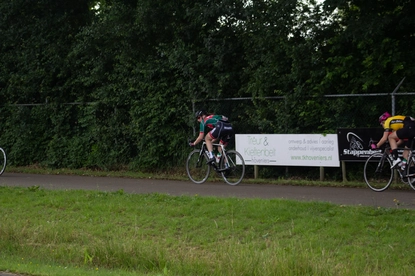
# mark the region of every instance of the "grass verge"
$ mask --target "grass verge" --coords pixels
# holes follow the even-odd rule
[[[173,196],[158,194],[137,195],[125,193],[121,190],[114,192],[88,191],[57,191],[41,189],[37,186],[28,188],[0,187],[0,210],[2,217],[0,224],[0,269],[34,275],[250,275],[412,275],[415,270],[415,260],[413,232],[415,225],[415,210],[364,207],[348,207],[316,202],[300,202],[277,199],[268,200],[187,196]]]

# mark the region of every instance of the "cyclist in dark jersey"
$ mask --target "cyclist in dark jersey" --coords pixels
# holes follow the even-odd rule
[[[230,139],[233,134],[233,129],[231,124],[228,120],[228,118],[222,115],[208,115],[206,111],[201,110],[196,112],[195,116],[200,124],[199,135],[195,141],[190,143],[189,143],[191,147],[201,142],[205,138],[206,145],[208,149],[209,153],[209,159],[208,163],[214,162],[215,158],[213,154],[213,142],[220,139],[219,143],[226,146]],[[219,152],[222,150],[218,147]]]

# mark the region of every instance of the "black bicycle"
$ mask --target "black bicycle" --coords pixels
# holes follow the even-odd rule
[[[5,153],[4,149],[0,148],[0,174],[1,176],[4,172],[6,167],[7,161],[6,153]]]
[[[409,184],[410,187],[415,190],[415,157],[411,149],[400,148],[401,150],[405,150],[409,151],[408,160],[407,164],[403,170],[399,165],[393,168],[392,169],[393,160],[394,160],[391,154],[391,147],[387,144],[386,149],[382,152],[375,153],[368,157],[365,163],[364,168],[364,177],[365,181],[369,188],[376,192],[380,192],[386,190],[390,186],[394,179],[395,173],[397,173],[397,175],[403,183]]]
[[[189,155],[186,162],[186,168],[187,174],[190,180],[197,184],[202,184],[207,180],[212,169],[221,175],[225,182],[230,185],[238,185],[243,179],[245,172],[245,163],[241,154],[235,150],[226,150],[224,145],[214,143],[213,146],[221,148],[221,156],[217,161],[207,164],[208,159],[208,152],[205,141],[203,141],[202,148],[193,150]]]

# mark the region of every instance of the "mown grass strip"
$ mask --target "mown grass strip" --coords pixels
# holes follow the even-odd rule
[[[268,200],[187,196],[172,196],[161,194],[127,194],[121,190],[114,192],[90,191],[57,191],[41,189],[37,187],[23,188],[0,187],[0,210],[2,217],[0,224],[0,270],[8,270],[40,275],[94,275],[99,271],[100,275],[287,275],[411,275],[415,269],[415,260],[413,232],[415,228],[415,211],[395,208],[349,207],[317,202],[301,202],[277,199]]]

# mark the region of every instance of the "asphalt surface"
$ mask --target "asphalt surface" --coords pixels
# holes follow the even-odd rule
[[[305,201],[317,201],[343,205],[357,205],[378,207],[415,209],[415,191],[411,190],[397,190],[389,189],[383,192],[375,192],[367,188],[322,187],[278,185],[256,184],[246,184],[242,183],[236,186],[230,186],[223,182],[195,184],[190,181],[180,181],[145,179],[137,179],[110,177],[75,176],[65,175],[45,175],[31,174],[5,173],[0,178],[0,186],[17,186],[24,187],[39,186],[45,189],[58,189],[63,190],[67,189],[88,190],[116,191],[121,189],[129,193],[160,193],[178,196],[183,195],[214,196],[225,197],[258,198],[268,199],[275,198]]]
[[[141,194],[154,193],[159,193],[177,196],[182,195],[188,195],[251,198],[257,198],[270,199],[275,198],[305,201],[329,202],[334,204],[356,206],[356,205],[377,207],[415,209],[415,191],[411,190],[395,190],[389,189],[383,192],[375,192],[367,188],[320,187],[302,186],[275,185],[257,184],[244,184],[243,182],[237,186],[231,186],[221,182],[212,183],[208,182],[199,185],[188,181],[156,180],[152,179],[138,179],[107,177],[76,176],[64,175],[46,175],[11,173],[4,173],[0,178],[0,186],[10,186],[27,187],[38,186],[45,189],[64,190],[74,189],[77,190],[92,190],[111,191],[124,190],[124,192]],[[18,275],[4,272],[0,272],[0,276],[16,276]]]

